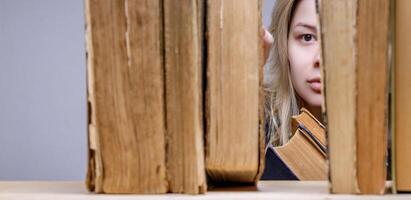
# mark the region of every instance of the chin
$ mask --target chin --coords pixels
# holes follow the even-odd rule
[[[322,106],[323,98],[321,94],[316,94],[314,95],[313,95],[306,99],[306,104],[307,102],[310,106],[315,107],[320,107]]]

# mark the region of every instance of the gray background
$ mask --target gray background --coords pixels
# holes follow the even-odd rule
[[[0,180],[83,180],[86,172],[86,77],[84,31],[84,0],[0,0],[0,147]],[[263,13],[265,26],[269,25],[271,9],[275,0],[265,0]]]

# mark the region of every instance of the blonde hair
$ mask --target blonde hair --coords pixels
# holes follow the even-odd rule
[[[264,67],[265,72],[264,83],[266,103],[265,108],[267,143],[276,146],[285,144],[289,139],[291,135],[291,117],[299,113],[298,98],[295,93],[290,74],[288,55],[288,38],[289,28],[294,12],[298,0],[277,0],[277,1],[272,13],[272,20],[268,31],[273,35],[274,40],[267,63]]]

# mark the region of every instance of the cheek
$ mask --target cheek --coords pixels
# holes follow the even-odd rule
[[[293,83],[294,87],[298,87],[295,89],[303,89],[304,84],[306,80],[309,68],[309,57],[305,51],[303,51],[305,50],[294,43],[296,42],[289,42],[288,57],[290,65],[291,78]]]
[[[313,64],[312,56],[310,52],[309,48],[306,48],[296,45],[292,42],[289,43],[288,57],[290,65],[290,70],[291,80],[295,91],[304,101],[313,106],[320,106],[322,101],[321,95],[316,93],[312,91],[310,87],[306,81],[310,78],[310,76]]]
[[[290,64],[291,69],[294,70],[300,71],[305,71],[309,70],[309,69],[312,64],[312,55],[311,51],[312,51],[309,47],[305,47],[297,45],[296,42],[290,42],[289,44],[288,57]]]

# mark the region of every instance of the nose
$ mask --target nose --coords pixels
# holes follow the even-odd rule
[[[320,66],[320,56],[321,58],[320,54],[321,55],[320,47],[319,44],[315,51],[314,60],[314,68],[319,68]]]

